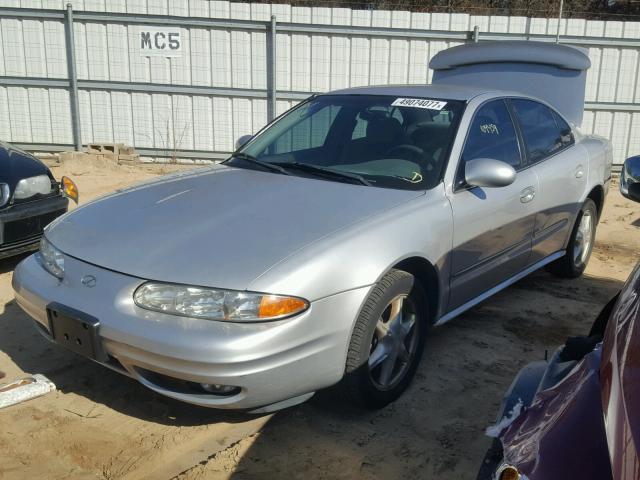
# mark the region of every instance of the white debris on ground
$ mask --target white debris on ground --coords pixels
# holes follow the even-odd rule
[[[495,424],[491,426],[487,427],[485,432],[488,437],[498,438],[501,432],[515,421],[522,412],[523,408],[523,403],[521,399],[519,399],[512,409]]]
[[[43,375],[39,374],[21,378],[7,384],[0,384],[0,409],[26,401],[46,394],[52,391],[56,390],[56,385]]]

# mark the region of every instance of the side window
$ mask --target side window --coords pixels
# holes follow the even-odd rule
[[[565,125],[565,135],[562,134],[561,129],[556,122],[554,114],[547,106],[531,100],[517,99],[512,99],[512,105],[513,105],[520,123],[530,162],[535,163],[555,153],[573,142],[571,131],[566,122],[562,121]]]
[[[557,125],[560,130],[561,140],[563,148],[573,145],[575,142],[571,127],[567,123],[558,113],[552,110],[553,115]]]
[[[495,100],[484,105],[477,111],[471,124],[462,156],[462,166],[468,161],[480,158],[490,158],[502,161],[518,169],[521,164],[521,157],[514,125],[504,100]],[[458,170],[459,181],[463,180],[464,168]]]

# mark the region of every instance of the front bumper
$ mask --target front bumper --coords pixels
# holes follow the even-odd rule
[[[60,195],[50,196],[36,201],[17,204],[4,209],[0,210],[0,259],[37,249],[39,240],[46,225],[67,211],[68,205],[68,199]]]
[[[133,292],[144,280],[103,269],[67,256],[65,260],[65,278],[60,281],[45,271],[33,255],[20,263],[12,276],[17,304],[36,321],[43,335],[51,338],[46,307],[53,301],[93,316],[99,320],[98,336],[107,357],[102,363],[134,378],[158,393],[190,403],[217,408],[254,409],[304,395],[336,383],[342,378],[351,328],[371,287],[364,287],[314,301],[309,309],[296,317],[278,321],[247,324],[212,321],[180,317],[141,309],[133,303]],[[241,391],[229,397],[194,390],[193,386],[203,383],[239,386]],[[90,274],[97,279],[93,288],[83,286],[80,279]]]

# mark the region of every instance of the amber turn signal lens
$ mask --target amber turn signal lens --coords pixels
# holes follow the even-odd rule
[[[274,295],[266,295],[261,298],[259,309],[259,318],[276,318],[288,316],[298,313],[304,310],[308,307],[308,303],[302,299],[290,297],[285,297]]]
[[[61,182],[62,191],[65,196],[73,200],[77,204],[79,200],[79,193],[78,189],[76,185],[69,177],[63,176]]]
[[[502,471],[500,473],[499,480],[519,480],[520,476],[519,471],[514,467],[509,465],[504,467]]]

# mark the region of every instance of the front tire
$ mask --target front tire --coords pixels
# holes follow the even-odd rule
[[[429,325],[427,297],[421,285],[413,275],[403,271],[393,269],[375,286],[356,320],[348,351],[344,377],[340,384],[340,388],[348,400],[359,406],[372,409],[381,408],[398,398],[409,385],[414,376],[422,355],[427,329]]]
[[[565,278],[576,278],[582,275],[587,265],[590,258],[595,240],[596,227],[598,219],[598,213],[596,205],[593,200],[587,199],[582,206],[577,218],[564,256],[549,265],[548,270],[555,275]]]

